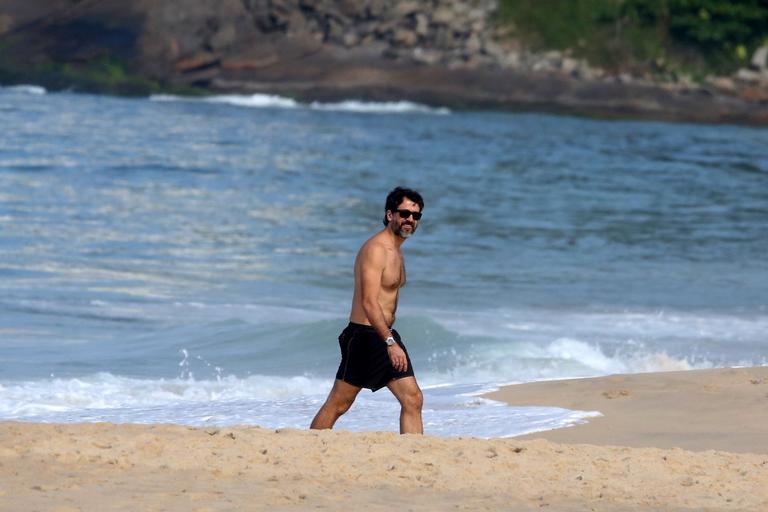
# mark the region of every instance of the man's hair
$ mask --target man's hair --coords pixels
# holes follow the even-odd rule
[[[398,186],[391,191],[386,198],[385,209],[385,215],[383,220],[384,226],[389,225],[386,216],[386,212],[389,211],[395,212],[405,197],[419,205],[420,211],[424,209],[424,202],[422,196],[416,191],[411,189]]]

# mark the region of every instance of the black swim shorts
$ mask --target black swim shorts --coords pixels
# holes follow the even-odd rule
[[[387,350],[387,346],[372,326],[363,325],[350,322],[339,337],[339,342],[342,356],[336,378],[354,386],[370,389],[374,392],[383,387],[393,380],[414,376],[413,367],[406,348],[402,342],[399,334],[393,328],[392,335],[396,341],[406,354],[407,364],[407,370],[402,372],[397,370],[393,367]]]

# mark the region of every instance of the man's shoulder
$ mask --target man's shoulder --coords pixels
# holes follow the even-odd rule
[[[376,248],[387,249],[389,246],[385,231],[380,231],[372,236],[363,243],[361,249],[366,248],[370,248],[374,247]]]
[[[389,248],[385,237],[383,233],[379,232],[364,242],[359,251],[359,255],[370,256],[385,255]]]

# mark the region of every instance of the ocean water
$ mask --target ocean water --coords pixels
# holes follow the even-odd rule
[[[60,93],[24,86],[0,88],[0,420],[153,422],[305,428],[330,389],[339,359],[337,336],[348,320],[354,256],[361,243],[380,228],[385,194],[398,183],[419,189],[427,201],[419,232],[404,245],[409,281],[402,291],[397,323],[425,393],[425,431],[446,436],[505,437],[580,423],[596,412],[540,407],[510,407],[478,396],[502,384],[621,373],[768,364],[768,130],[742,127],[595,120],[534,114],[455,112],[405,102],[309,104],[272,96],[223,96],[196,100],[167,96],[131,99]],[[398,406],[385,389],[374,394],[365,390],[337,428],[352,430],[397,430]]]

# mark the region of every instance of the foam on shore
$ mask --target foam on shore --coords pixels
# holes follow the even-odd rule
[[[379,102],[370,102],[354,100],[327,103],[321,102],[301,103],[293,99],[275,95],[263,94],[241,95],[214,95],[201,98],[186,97],[174,95],[159,94],[150,96],[150,101],[173,102],[200,102],[225,104],[242,107],[258,108],[296,109],[307,108],[312,110],[356,113],[379,114],[421,113],[436,114],[450,114],[450,109],[440,107],[438,108],[407,101]]]

